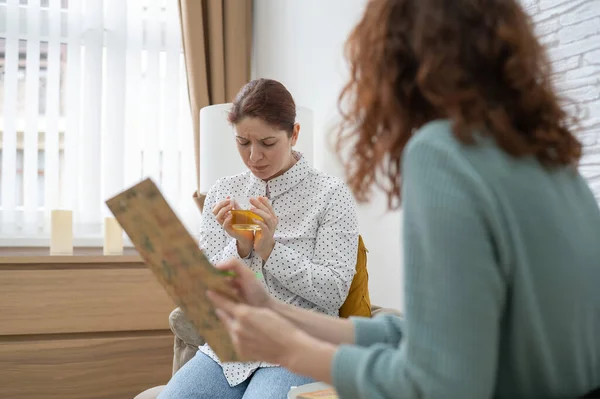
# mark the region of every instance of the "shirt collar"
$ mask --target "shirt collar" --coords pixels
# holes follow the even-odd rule
[[[301,152],[293,151],[293,154],[297,161],[291,168],[281,175],[266,182],[258,178],[253,175],[255,180],[260,181],[263,185],[268,186],[269,197],[272,199],[290,190],[302,182],[310,173],[312,169],[307,160],[302,156]]]

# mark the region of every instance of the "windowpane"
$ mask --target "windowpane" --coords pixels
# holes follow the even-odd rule
[[[37,180],[38,186],[37,190],[38,192],[38,206],[43,208],[45,200],[45,181],[44,177],[45,165],[45,154],[44,150],[38,150],[38,176]]]
[[[24,151],[21,149],[17,149],[17,163],[16,188],[15,192],[16,196],[16,205],[21,208],[24,204],[24,180],[23,176],[24,164]]]
[[[6,208],[2,208],[7,193],[0,193],[0,212],[11,211],[21,231],[37,231],[37,226],[23,229],[23,223],[33,223],[31,198],[37,213],[46,212],[55,207],[74,210],[74,222],[100,226],[106,211],[104,200],[118,189],[123,189],[145,177],[143,168],[156,170],[157,183],[170,182],[166,195],[175,206],[192,191],[192,187],[182,187],[181,165],[164,167],[165,160],[193,159],[191,146],[165,146],[166,137],[189,126],[189,115],[178,110],[181,106],[174,93],[186,92],[187,85],[180,41],[173,39],[173,33],[180,32],[176,0],[60,0],[60,10],[53,8],[55,0],[39,0],[40,9],[31,7],[33,1],[19,0],[17,7],[0,0],[8,22],[4,25],[11,36],[0,35],[0,118],[5,117],[4,109],[11,109],[7,124],[0,124],[0,186],[11,187],[9,195],[15,195]],[[154,140],[149,147],[144,144],[144,133],[150,126],[156,130]],[[32,57],[39,57],[39,69],[35,60],[33,73],[27,69],[28,43]],[[26,160],[27,148],[35,143],[34,158]],[[33,96],[38,103],[33,110],[28,108],[28,102]],[[3,165],[16,170],[7,178]],[[195,210],[185,220],[195,220],[198,216]],[[93,231],[84,226],[77,226],[75,231]],[[39,41],[39,54],[31,41]],[[7,136],[10,153],[3,147]],[[153,123],[146,113],[152,108]],[[39,24],[33,24],[29,18],[39,19]],[[38,136],[37,141],[31,140],[29,134]],[[28,196],[26,189],[32,189],[32,196]],[[7,75],[11,78],[8,86],[5,81]],[[29,168],[37,160],[37,168]],[[0,239],[4,233],[0,224]],[[159,30],[148,34],[147,29]],[[172,93],[163,88],[173,87]]]

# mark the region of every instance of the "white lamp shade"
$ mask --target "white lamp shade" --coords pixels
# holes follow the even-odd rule
[[[314,166],[314,119],[313,112],[311,109],[303,107],[297,107],[297,112],[296,121],[300,126],[300,131],[298,140],[294,149],[301,152],[311,166]]]
[[[247,170],[240,156],[236,147],[234,130],[227,120],[227,114],[231,107],[231,103],[207,106],[200,110],[200,192],[206,194],[219,178],[238,174]],[[300,124],[300,133],[298,141],[294,149],[302,153],[311,166],[313,163],[313,113],[309,108],[298,107],[296,122]]]
[[[236,147],[234,130],[227,120],[227,114],[233,104],[228,103],[208,106],[201,109],[199,118],[200,122],[200,193],[207,193],[220,177],[230,176],[244,172],[246,168],[240,157]]]

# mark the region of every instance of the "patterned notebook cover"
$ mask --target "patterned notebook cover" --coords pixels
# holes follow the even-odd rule
[[[147,179],[106,201],[107,205],[131,240],[137,250],[157,279],[176,304],[184,311],[199,333],[213,349],[222,362],[237,361],[238,358],[227,331],[216,315],[211,302],[207,299],[205,294],[208,289],[221,293],[235,300],[235,293],[225,280],[225,275],[213,266],[200,249],[198,245],[181,222],[151,179]]]

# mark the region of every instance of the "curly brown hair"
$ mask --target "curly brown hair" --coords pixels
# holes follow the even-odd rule
[[[531,21],[516,0],[370,0],[362,18],[346,42],[346,57],[350,65],[350,78],[341,93],[337,104],[343,118],[336,136],[336,148],[345,166],[349,185],[359,202],[368,201],[374,184],[387,192],[389,209],[399,206],[401,186],[401,165],[403,150],[417,128],[438,117],[452,120],[454,136],[462,143],[474,144],[474,131],[482,131],[494,137],[499,147],[512,156],[535,156],[544,166],[576,165],[582,153],[582,146],[569,127],[576,123],[561,107],[550,78],[551,69],[545,50],[535,37]],[[344,151],[350,143],[350,152]]]

